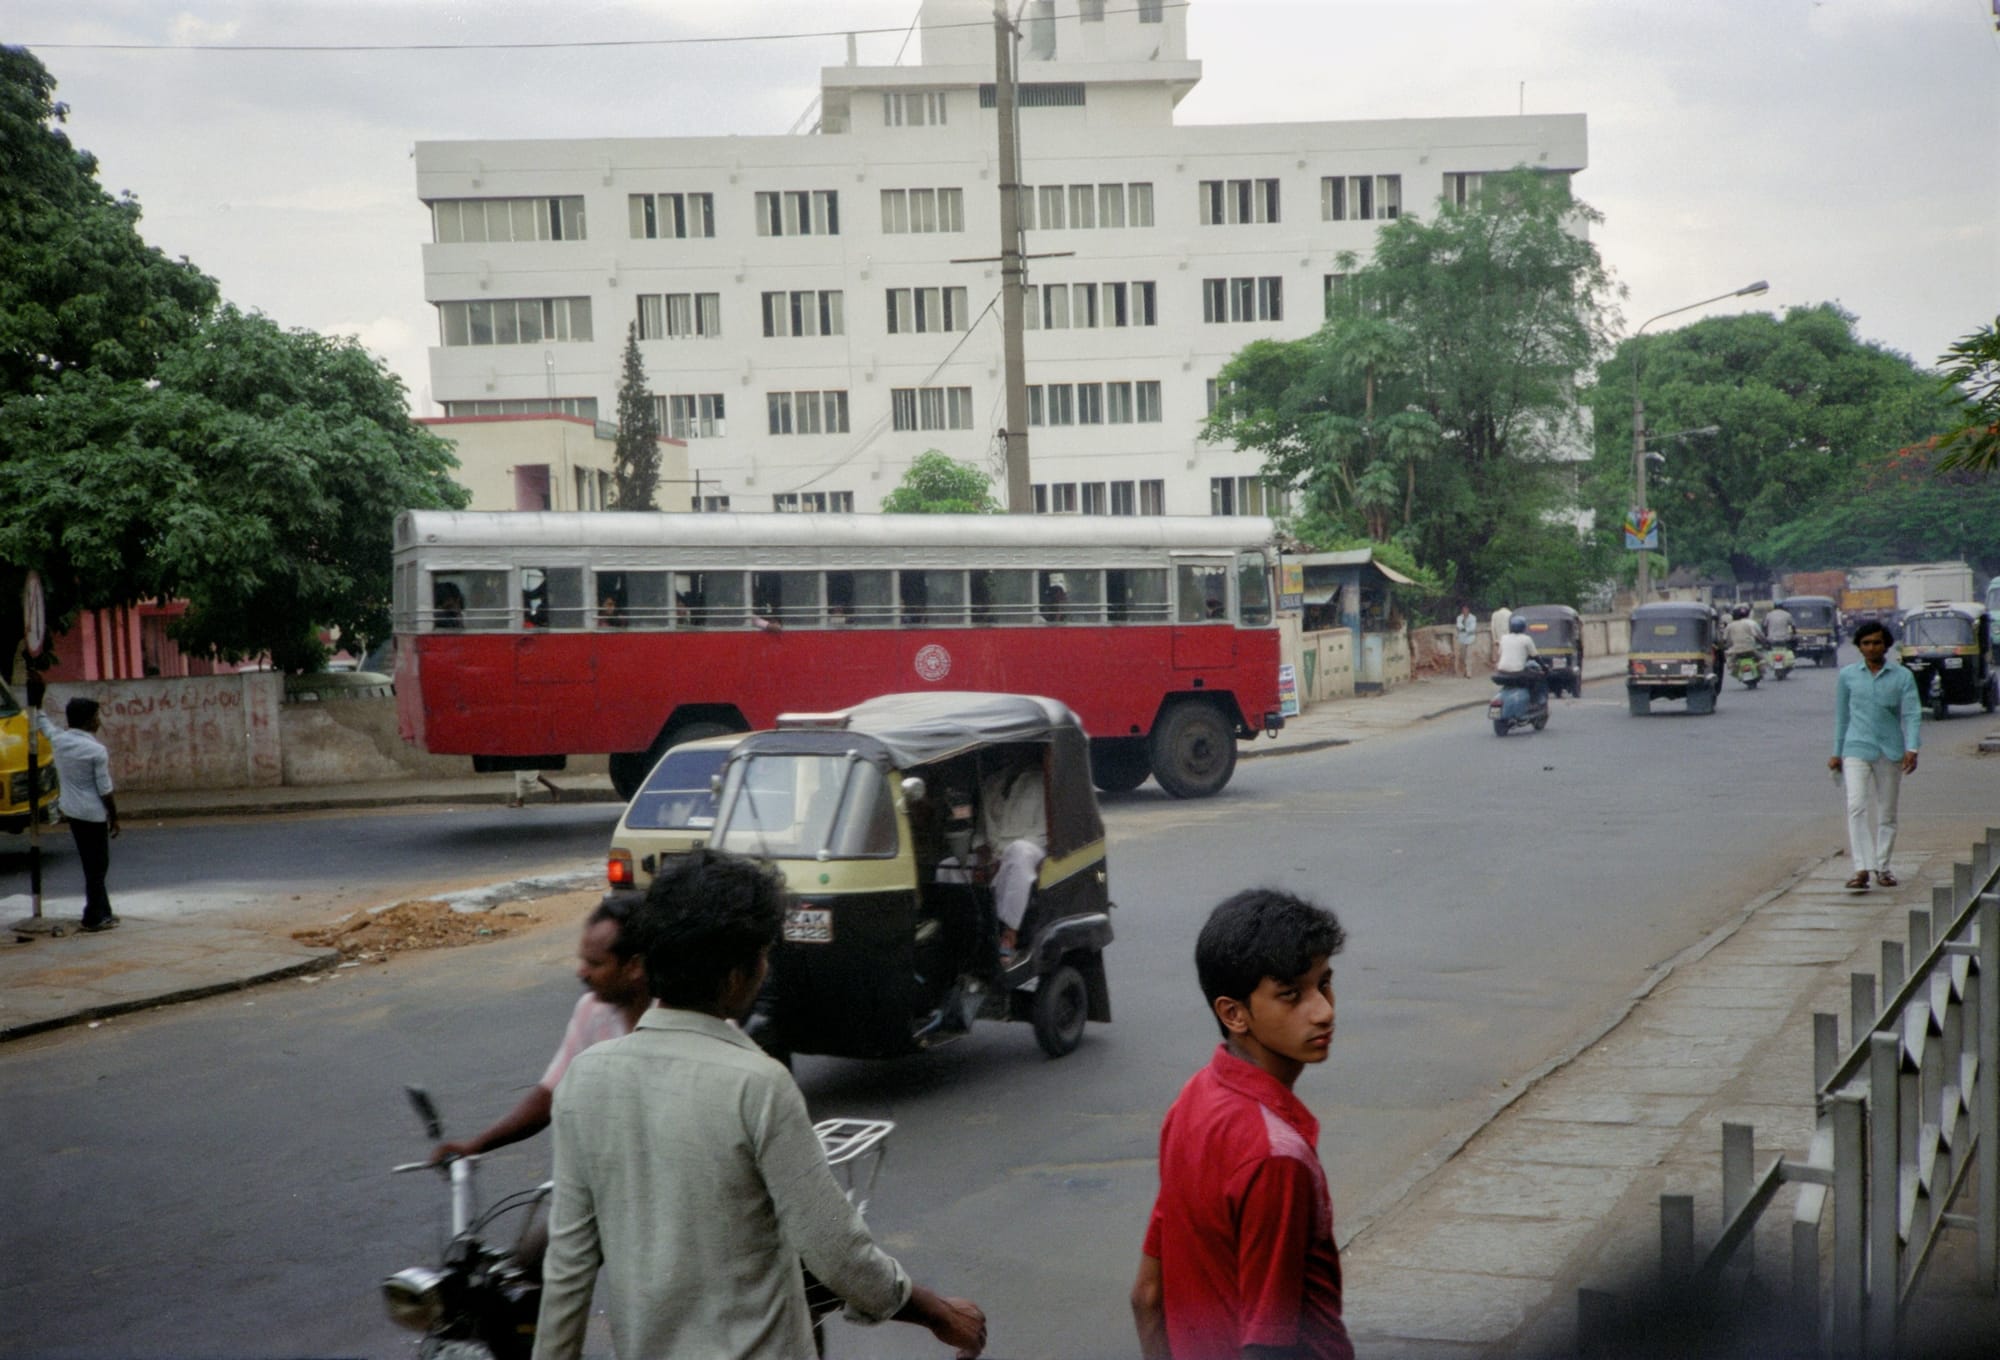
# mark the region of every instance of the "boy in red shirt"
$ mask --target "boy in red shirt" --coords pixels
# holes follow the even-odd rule
[[[1199,982],[1224,1036],[1210,1063],[1188,1081],[1166,1116],[1161,1136],[1160,1191],[1150,1220],[1132,1300],[1142,1351],[1149,1360],[1208,1360],[1257,1356],[1352,1360],[1354,1352],[1341,1318],[1341,1280],[1329,1192],[1316,1150],[1318,1123],[1290,1089],[1305,1066],[1326,1060],[1335,1024],[1331,958],[1344,947],[1344,932],[1333,913],[1276,888],[1239,892],[1215,908],[1199,937],[1195,953]]]

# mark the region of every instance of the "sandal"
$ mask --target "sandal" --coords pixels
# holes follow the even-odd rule
[[[523,799],[517,795],[509,799],[507,803],[507,807],[517,809],[525,806]]]
[[[1867,891],[1870,885],[1869,881],[1870,877],[1869,872],[1864,870],[1857,873],[1847,880],[1845,886],[1849,891]]]
[[[1898,886],[1899,881],[1894,874],[1885,869],[1877,872],[1875,876],[1875,881],[1884,887],[1893,888]]]

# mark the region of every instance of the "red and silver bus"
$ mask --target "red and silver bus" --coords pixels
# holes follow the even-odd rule
[[[666,747],[688,739],[773,726],[779,712],[839,709],[882,694],[933,688],[1043,694],[1068,704],[1092,735],[1094,778],[1108,792],[1135,788],[1150,775],[1175,797],[1211,796],[1228,783],[1240,740],[1279,728],[1279,644],[1270,589],[1276,550],[1272,522],[1263,518],[408,512],[395,525],[396,686],[401,736],[433,753],[473,755],[476,769],[560,768],[566,755],[609,752],[614,783],[627,798]]]

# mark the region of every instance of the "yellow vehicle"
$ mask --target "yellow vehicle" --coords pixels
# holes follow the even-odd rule
[[[19,833],[28,830],[31,813],[29,790],[29,753],[30,715],[22,708],[7,685],[0,683],[0,833]],[[47,738],[37,733],[34,738],[40,797],[32,802],[45,825],[54,823],[58,816],[56,805],[59,790],[52,749]]]
[[[677,743],[663,754],[632,797],[613,834],[607,864],[608,898],[627,893],[644,894],[665,859],[704,846],[714,828],[718,778],[728,754],[745,736],[740,732]]]

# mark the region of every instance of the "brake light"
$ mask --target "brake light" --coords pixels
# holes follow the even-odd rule
[[[610,853],[607,863],[607,882],[612,887],[633,887],[636,881],[632,856],[629,851],[614,848]]]

